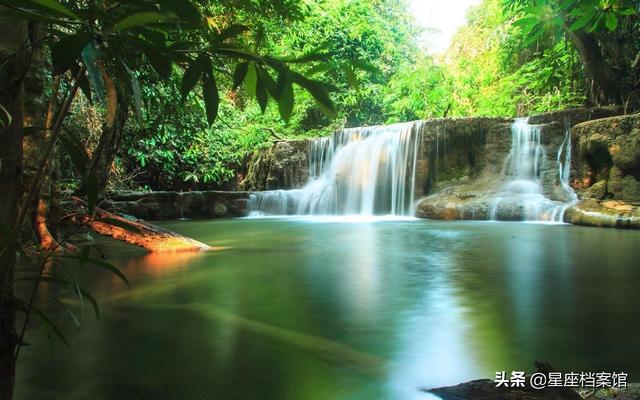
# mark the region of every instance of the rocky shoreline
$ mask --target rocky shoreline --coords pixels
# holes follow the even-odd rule
[[[571,143],[570,185],[579,199],[565,208],[564,223],[587,226],[640,229],[640,114],[624,115],[619,107],[568,110],[531,116],[528,123],[539,126],[545,158],[541,181],[544,196],[555,202],[570,202],[559,178],[559,154],[569,134]],[[448,220],[486,220],[496,216],[502,220],[521,220],[523,211],[518,205],[503,201],[497,206],[493,202],[505,182],[504,161],[509,154],[512,118],[454,118],[423,121],[423,130],[416,156],[416,183],[413,197],[419,199],[416,204],[416,216],[420,218]],[[239,173],[242,179],[236,185],[239,191],[149,192],[111,192],[102,206],[109,211],[133,215],[141,219],[156,220],[187,218],[229,218],[247,216],[250,194],[257,191],[301,188],[309,178],[309,141],[277,141],[273,146],[258,150],[247,157]]]

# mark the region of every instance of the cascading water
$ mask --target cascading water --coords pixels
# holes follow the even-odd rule
[[[570,125],[566,125],[564,139],[557,153],[558,174],[562,195],[567,201],[554,201],[545,196],[543,184],[545,162],[547,158],[544,148],[541,143],[541,126],[528,124],[528,118],[519,118],[512,124],[512,142],[510,152],[505,161],[503,172],[508,178],[501,191],[492,202],[490,215],[492,220],[502,219],[515,220],[562,222],[565,210],[578,199],[569,185],[569,176],[571,152]]]
[[[302,189],[286,191],[282,190],[254,193],[251,197],[249,207],[252,215],[311,215],[379,215],[412,215],[415,186],[416,161],[423,124],[419,121],[394,125],[344,129],[329,137],[315,140],[310,143],[309,156],[310,179]]]

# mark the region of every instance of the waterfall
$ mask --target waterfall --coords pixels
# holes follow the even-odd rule
[[[518,118],[512,125],[512,141],[511,148],[503,167],[503,175],[508,176],[507,181],[492,202],[490,210],[490,219],[495,220],[501,219],[512,220],[562,222],[565,210],[577,199],[576,195],[569,185],[569,179],[571,152],[570,123],[565,123],[565,135],[556,157],[558,165],[558,179],[562,193],[566,201],[555,201],[548,198],[545,194],[543,183],[545,167],[547,156],[541,141],[541,126],[528,124],[528,118]]]
[[[252,194],[249,204],[250,215],[308,215],[312,214],[323,215],[412,215],[415,189],[416,163],[422,128],[422,121],[391,125],[344,129],[328,137],[311,141],[309,147],[309,182],[300,190],[259,192]]]

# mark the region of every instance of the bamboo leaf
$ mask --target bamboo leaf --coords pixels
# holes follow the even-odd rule
[[[277,99],[278,103],[279,114],[284,121],[288,122],[292,113],[293,108],[294,104],[294,93],[292,84],[289,82],[287,82],[282,91],[281,96]]]
[[[51,48],[52,61],[54,74],[59,75],[70,69],[81,55],[84,49],[90,41],[90,36],[88,32],[79,32],[74,34],[65,36],[53,44]]]
[[[248,62],[240,62],[242,63],[238,63],[234,72],[233,81],[233,90],[236,90],[244,80],[247,74],[248,69],[249,65]]]
[[[209,125],[212,125],[216,118],[217,118],[219,106],[219,95],[215,79],[212,72],[208,71],[203,76],[203,95],[204,99],[207,118]]]
[[[251,62],[248,65],[248,69],[245,78],[245,86],[247,93],[249,97],[255,97],[256,93],[257,75],[255,63]]]
[[[358,89],[359,89],[360,85],[358,78],[353,69],[350,65],[346,64],[341,64],[341,68],[345,74],[347,81],[353,88]]]
[[[328,117],[333,118],[336,116],[337,112],[334,104],[330,97],[328,92],[321,82],[309,79],[297,73],[292,73],[292,80],[310,93],[322,110]]]
[[[194,60],[190,63],[183,76],[181,84],[181,92],[183,103],[187,96],[193,89],[197,84],[201,77],[203,69],[203,63],[200,56],[198,59]]]
[[[264,79],[259,78],[257,81],[256,86],[256,98],[261,110],[263,114],[266,110],[267,105],[268,101],[268,95],[265,84]]]
[[[62,5],[58,1],[54,0],[23,0],[23,5],[27,6],[31,5],[35,6],[40,9],[46,11],[59,15],[64,16],[71,18],[75,20],[82,20],[78,15]]]

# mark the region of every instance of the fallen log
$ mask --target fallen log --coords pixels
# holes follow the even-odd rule
[[[129,219],[109,212],[96,206],[92,216],[87,213],[87,202],[75,196],[71,198],[74,210],[68,215],[74,223],[83,225],[102,235],[108,236],[146,249],[152,252],[183,252],[211,250],[210,246],[167,229],[149,223],[140,219]]]

